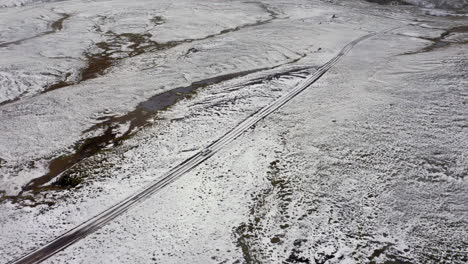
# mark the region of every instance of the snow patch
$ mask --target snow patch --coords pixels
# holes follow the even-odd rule
[[[452,9],[462,9],[468,7],[468,0],[402,0],[406,3],[422,7],[429,8],[433,8]]]
[[[1,0],[0,3],[0,8],[11,7],[18,7],[33,4],[37,3],[56,2],[61,0]]]

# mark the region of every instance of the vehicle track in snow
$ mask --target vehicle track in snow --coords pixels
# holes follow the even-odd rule
[[[140,191],[130,196],[104,211],[58,237],[52,241],[47,243],[41,247],[9,263],[21,264],[38,263],[43,261],[94,232],[133,207],[176,180],[208,159],[241,135],[251,127],[281,107],[317,81],[355,46],[360,42],[378,34],[377,33],[370,33],[350,42],[333,58],[308,77],[289,92],[258,111],[252,114],[228,132],[204,148],[194,155],[177,165],[158,179],[145,187]]]

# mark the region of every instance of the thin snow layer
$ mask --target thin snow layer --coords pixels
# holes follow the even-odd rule
[[[253,24],[257,21],[270,19],[272,17],[254,2],[247,5],[236,3],[222,7],[218,5],[197,5],[198,10],[190,19],[198,18],[199,27],[178,30],[174,30],[182,24],[189,25],[186,14],[177,17],[177,10],[184,12],[194,3],[178,3],[169,8],[167,4],[150,1],[155,6],[147,5],[145,9],[141,8],[142,3],[133,4],[133,12],[127,1],[113,3],[113,14],[107,14],[103,20],[100,15],[109,11],[107,4],[81,5],[75,2],[63,5],[63,13],[74,14],[64,27],[62,39],[70,37],[68,49],[64,43],[57,46],[47,45],[58,37],[56,33],[32,40],[35,44],[42,43],[34,49],[28,48],[34,44],[15,45],[0,50],[10,56],[12,60],[1,60],[6,65],[22,65],[21,69],[33,72],[40,69],[34,66],[43,60],[40,74],[47,76],[42,79],[33,74],[26,76],[13,72],[8,73],[8,81],[0,90],[12,95],[11,90],[20,91],[20,87],[29,87],[29,92],[41,90],[52,77],[65,78],[67,71],[72,77],[81,68],[86,57],[78,51],[88,48],[89,43],[103,40],[107,36],[103,33],[113,29],[112,24],[119,30],[127,30],[128,34],[139,34],[138,31],[155,36],[162,35],[166,42],[173,31],[173,41],[182,41],[177,47],[157,52],[150,52],[144,56],[134,57],[125,61],[115,61],[125,65],[102,77],[34,97],[24,98],[19,102],[8,104],[0,109],[2,113],[0,154],[7,164],[1,167],[4,181],[1,188],[10,192],[32,179],[31,174],[41,175],[42,171],[35,170],[38,159],[47,160],[70,147],[81,137],[82,132],[94,124],[105,112],[117,115],[130,111],[139,103],[162,91],[188,85],[192,82],[218,75],[275,66],[298,58],[302,55],[280,44],[270,43],[259,43],[254,41],[255,32],[244,32],[248,35],[240,44],[234,37],[224,37],[223,30],[232,30],[244,25]],[[186,55],[193,45],[202,45],[199,49],[218,51],[204,54],[220,59],[213,61],[197,54]],[[155,16],[159,16],[166,9],[164,17],[168,33],[161,34],[152,21]],[[261,57],[255,59],[249,54],[250,50],[260,50]],[[297,49],[301,51],[307,50],[308,43],[301,43]],[[214,24],[212,18],[223,16],[222,22]],[[202,38],[212,38],[213,42],[204,44]],[[234,57],[225,56],[234,50],[238,51]],[[19,86],[24,83],[39,85],[35,88],[27,85]],[[192,45],[189,41],[202,39]],[[71,27],[71,33],[64,32]],[[26,131],[19,135],[16,131]],[[22,176],[26,170],[28,177]],[[67,50],[72,54],[66,56]],[[91,33],[83,33],[91,29]],[[37,60],[30,60],[36,56]],[[18,167],[22,168],[18,173]]]
[[[468,7],[468,0],[402,0],[405,2],[415,5],[427,8],[436,8],[455,9],[460,9]]]
[[[54,10],[73,15],[60,34],[67,34],[67,26],[83,32],[98,28],[124,33],[150,33],[157,42],[191,39],[173,47],[122,59],[101,76],[81,83],[39,95],[31,95],[0,107],[0,187],[7,194],[17,194],[24,183],[47,172],[48,160],[68,152],[76,141],[90,136],[86,129],[112,115],[122,115],[155,94],[215,76],[255,69],[272,68],[203,88],[153,118],[152,123],[125,141],[81,162],[69,175],[85,180],[74,188],[26,193],[14,203],[11,199],[0,202],[0,260],[8,262],[51,240],[145,186],[225,133],[245,118],[293,88],[306,74],[331,59],[346,43],[370,32],[399,27],[361,43],[319,81],[277,112],[266,118],[208,161],[98,231],[56,255],[45,263],[390,263],[467,263],[468,214],[467,177],[468,169],[467,128],[467,53],[461,37],[448,36],[451,44],[422,53],[448,29],[460,26],[461,21],[391,9],[382,15],[380,7],[365,3],[308,1],[265,1],[278,18],[268,23],[237,30],[241,26],[272,18],[260,5],[243,2],[213,3],[179,0],[168,6],[167,1],[114,1],[112,11],[103,3],[73,1],[34,7],[37,12]],[[90,34],[75,36],[83,42],[69,48],[75,58],[86,59],[79,50],[88,51],[94,42],[107,41],[108,35],[91,30]],[[29,48],[18,45],[9,50],[26,61],[40,61],[39,56],[32,60]],[[164,18],[164,23],[153,27],[148,21],[157,16]],[[56,52],[43,42],[36,48],[42,52]],[[195,20],[200,26],[192,29],[187,20]],[[18,71],[33,72],[25,63]],[[128,127],[127,123],[114,129],[120,133]],[[117,44],[117,48],[125,50],[131,46]],[[295,68],[307,68],[303,71],[288,73]],[[44,63],[60,69],[60,63]],[[190,8],[198,11],[188,18]],[[7,34],[24,34],[13,30]],[[56,38],[53,33],[44,38]]]
[[[62,0],[0,0],[0,8],[11,7],[18,7],[27,5],[32,4],[38,4],[48,2],[64,1]]]

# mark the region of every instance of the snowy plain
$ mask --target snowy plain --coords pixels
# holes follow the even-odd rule
[[[389,30],[361,43],[319,81],[277,112],[262,121],[205,163],[96,232],[49,259],[46,263],[441,263],[466,263],[468,259],[468,196],[467,192],[468,154],[468,75],[467,20],[462,13],[428,8],[466,6],[466,1],[417,1],[424,8],[408,5],[381,5],[360,1],[277,0],[269,1],[87,1],[80,0],[51,2],[0,1],[0,196],[0,261],[7,263],[40,246],[142,188],[226,132],[252,113],[289,91],[334,56],[349,42],[368,33]],[[180,95],[156,96],[181,87],[191,92],[164,108],[159,108],[163,101]],[[64,171],[44,182],[28,185],[52,171],[50,164],[59,164]],[[70,168],[64,161],[77,163]]]

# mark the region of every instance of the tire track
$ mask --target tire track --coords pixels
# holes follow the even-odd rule
[[[81,224],[58,237],[54,240],[18,259],[9,263],[21,264],[38,263],[43,261],[97,230],[128,210],[176,180],[202,163],[211,157],[238,137],[252,126],[278,109],[318,80],[329,70],[356,45],[362,41],[376,35],[378,33],[371,33],[354,40],[349,43],[334,57],[292,90],[278,99],[248,117],[231,130],[209,145],[197,153],[176,166],[166,173],[162,175],[160,179],[144,187],[141,191],[134,194]]]

